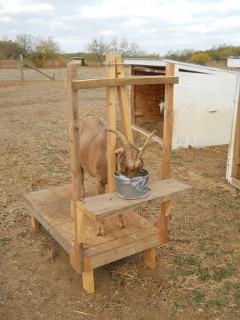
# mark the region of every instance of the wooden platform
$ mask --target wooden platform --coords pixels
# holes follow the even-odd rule
[[[128,212],[131,210],[141,208],[154,203],[169,200],[178,196],[189,192],[192,188],[185,184],[170,179],[166,180],[155,181],[149,184],[150,192],[146,198],[134,200],[125,200],[118,197],[116,193],[110,193],[86,198],[84,202],[78,202],[78,205],[94,219],[89,219],[85,240],[84,247],[85,264],[88,264],[87,268],[92,269],[141,251],[158,245],[161,230],[152,223],[148,221],[134,212]],[[74,244],[74,226],[73,219],[70,214],[70,205],[72,188],[70,184],[29,193],[24,196],[25,205],[30,212],[39,222],[56,240],[69,254]],[[119,229],[117,225],[117,218],[111,217],[106,220],[106,234],[104,237],[100,236],[96,236],[97,230],[97,225],[96,220],[119,214],[124,213],[127,228]]]

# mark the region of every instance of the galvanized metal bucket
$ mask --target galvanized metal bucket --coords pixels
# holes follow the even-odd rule
[[[134,178],[131,179],[122,174],[118,175],[116,171],[114,175],[116,188],[118,196],[125,199],[132,199],[143,198],[147,196],[149,192],[148,183],[150,172],[145,169],[141,169]]]

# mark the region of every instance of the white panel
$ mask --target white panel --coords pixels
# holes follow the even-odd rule
[[[228,72],[214,71],[209,71],[208,74],[177,72],[180,79],[179,84],[174,86],[174,107],[173,140],[173,148],[187,147],[190,145],[194,147],[228,144],[230,140],[231,123],[232,119],[234,104],[234,97],[236,86],[237,75]]]
[[[229,67],[233,67],[240,68],[240,58],[229,58],[227,61],[227,66]]]

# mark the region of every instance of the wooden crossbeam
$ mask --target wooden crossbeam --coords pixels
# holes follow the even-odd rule
[[[72,88],[73,90],[84,89],[96,88],[105,87],[120,86],[129,85],[140,85],[161,84],[178,84],[179,80],[179,77],[171,76],[130,76],[132,77],[118,78],[105,78],[99,79],[77,80],[73,80],[72,83]]]

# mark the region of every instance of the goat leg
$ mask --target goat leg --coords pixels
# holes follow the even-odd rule
[[[98,222],[98,228],[97,235],[99,235],[104,236],[105,234],[105,222],[106,221],[102,220]],[[105,192],[105,185],[101,180],[97,179],[97,194],[104,194]]]
[[[117,216],[118,220],[118,224],[119,228],[123,228],[126,227],[126,223],[125,222],[122,214],[121,214]]]
[[[98,230],[97,235],[99,235],[104,236],[105,234],[105,220],[102,220],[98,222]]]
[[[82,166],[81,168],[81,176],[82,182],[81,180],[82,192],[82,198],[86,197],[85,196],[85,192],[84,181],[84,170]]]

